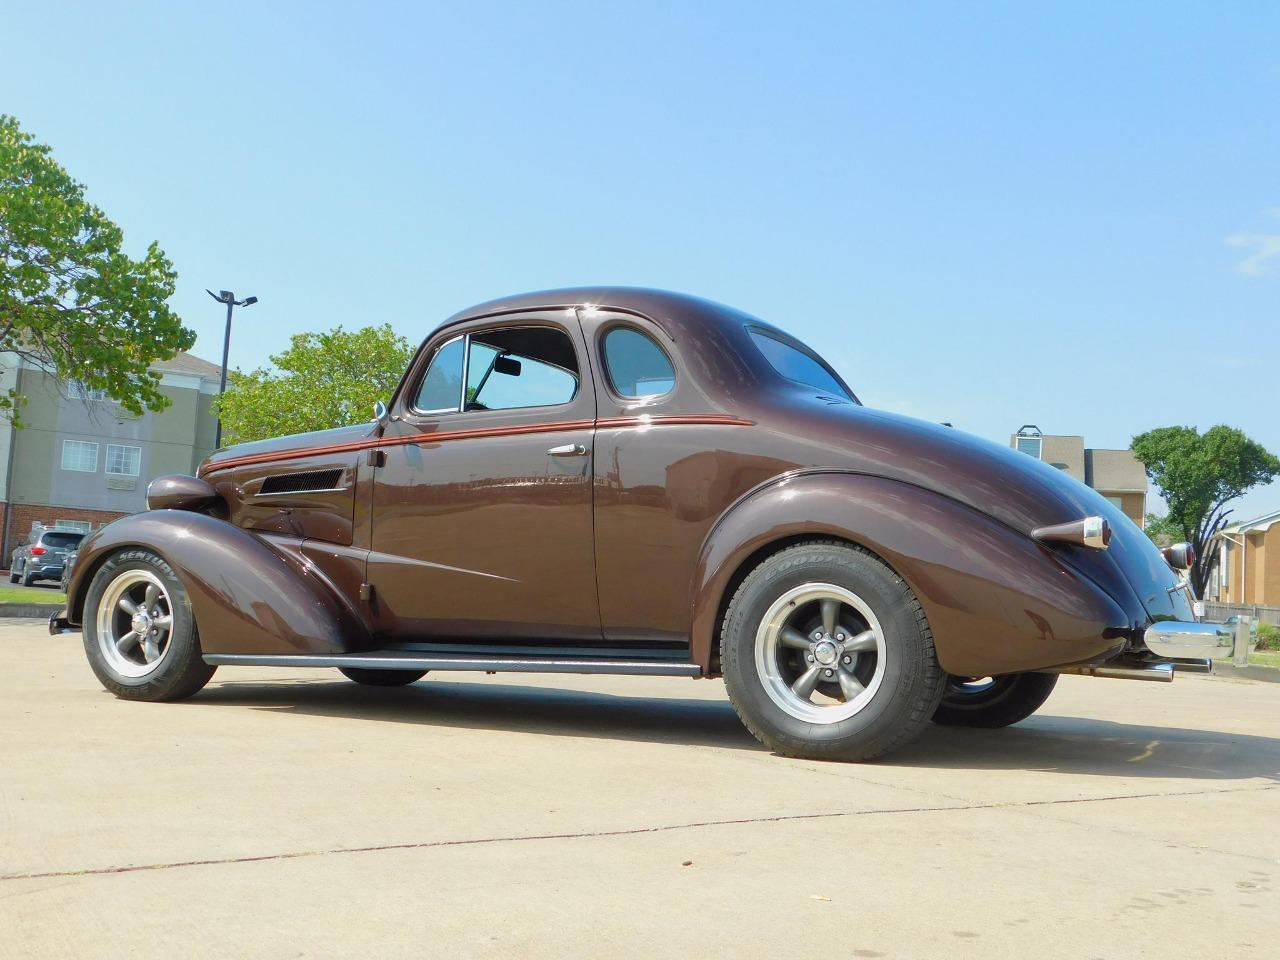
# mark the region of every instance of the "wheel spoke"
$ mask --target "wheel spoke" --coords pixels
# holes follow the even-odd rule
[[[160,590],[155,584],[148,584],[145,591],[145,606],[148,611],[155,611],[157,603],[160,597]]]
[[[876,650],[876,636],[874,630],[865,630],[846,641],[843,646],[844,651],[857,653],[868,652]]]
[[[778,639],[779,645],[785,648],[807,650],[810,646],[810,642],[809,638],[793,627],[788,626],[783,628],[780,633]]]
[[[823,669],[818,664],[814,664],[792,684],[791,691],[802,699],[807,701],[812,695]]]
[[[137,614],[139,608],[135,602],[126,595],[120,598],[118,602],[118,607],[125,612],[131,617]]]
[[[837,676],[842,693],[846,702],[848,702],[854,699],[865,690],[864,685],[850,672],[842,668],[838,672]]]
[[[148,664],[158,659],[160,652],[158,642],[153,638],[149,636],[143,640],[142,645],[144,658]]]
[[[832,635],[836,632],[837,626],[837,620],[840,606],[839,601],[832,599],[823,599],[820,604],[821,608],[823,630],[826,635]]]
[[[125,654],[132,646],[139,642],[139,637],[137,633],[131,630],[120,637],[116,641],[116,648],[121,654]]]
[[[165,614],[153,620],[153,624],[156,626],[166,630],[172,626],[172,616],[169,614]]]

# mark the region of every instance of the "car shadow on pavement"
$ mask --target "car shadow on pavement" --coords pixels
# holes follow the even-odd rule
[[[363,687],[349,681],[299,680],[262,683],[224,682],[207,686],[193,702],[216,702],[316,716],[343,717],[441,727],[459,727],[611,740],[700,745],[732,749],[764,749],[742,725],[731,706],[722,700],[659,698],[511,684],[423,681],[408,687],[386,688]]]
[[[744,728],[730,705],[723,700],[646,697],[503,683],[421,682],[405,688],[368,688],[345,681],[300,679],[265,682],[221,682],[207,688],[192,702],[215,703],[302,714],[443,727],[459,727],[611,740],[682,744],[757,751],[765,750]],[[1038,715],[1013,727],[991,731],[931,725],[917,741],[877,762],[879,766],[979,770],[1022,770],[1079,775],[1181,779],[1280,779],[1280,739],[1209,731],[1121,723],[1090,718]]]
[[[945,769],[1029,770],[1098,776],[1210,780],[1259,778],[1280,782],[1280,739],[1223,732],[1123,723],[1101,719],[1044,715],[1035,716],[1012,727],[994,730],[933,726],[921,738],[888,759],[893,765]]]

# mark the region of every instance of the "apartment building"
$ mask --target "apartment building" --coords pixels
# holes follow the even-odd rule
[[[1216,546],[1219,551],[1218,564],[1205,592],[1208,599],[1226,603],[1280,606],[1280,510],[1250,520],[1230,524],[1219,533]]]
[[[1102,494],[1140,527],[1145,526],[1148,480],[1144,466],[1130,450],[1087,448],[1081,435],[1045,435],[1036,425],[1027,424],[1010,436],[1010,447],[1060,469]]]
[[[35,523],[89,530],[124,515],[145,509],[145,489],[151,478],[170,473],[190,473],[213,450],[217,418],[213,406],[220,379],[220,366],[183,352],[152,367],[161,374],[160,389],[172,402],[164,411],[134,416],[99,392],[77,383],[62,383],[48,373],[9,354],[0,356],[0,390],[12,387],[28,398],[22,412],[23,430],[0,422],[0,511],[0,557],[6,562],[13,548],[23,541]]]

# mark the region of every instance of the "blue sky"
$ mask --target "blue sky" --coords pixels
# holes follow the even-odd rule
[[[868,404],[940,421],[998,440],[1029,421],[1052,433],[1082,433],[1090,446],[1126,446],[1132,434],[1158,425],[1231,423],[1280,452],[1280,5],[1272,3],[854,4],[837,3],[69,4],[7,4],[0,72],[0,106],[46,143],[124,230],[133,250],[158,239],[181,274],[174,305],[199,335],[195,353],[218,360],[223,317],[204,287],[260,296],[233,332],[232,366],[257,366],[298,331],[387,322],[415,342],[453,310],[501,294],[560,285],[615,282],[680,289],[728,302],[790,329],[830,359]],[[1240,514],[1280,508],[1280,484],[1247,497]]]

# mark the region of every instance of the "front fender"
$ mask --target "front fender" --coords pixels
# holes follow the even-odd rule
[[[68,592],[68,619],[72,625],[82,625],[86,595],[95,572],[112,553],[132,546],[153,550],[170,564],[187,589],[204,653],[339,653],[368,642],[367,628],[342,602],[319,570],[274,546],[268,538],[207,515],[168,509],[130,515],[115,521],[90,536],[82,544]]]
[[[980,512],[922,487],[874,476],[823,471],[787,476],[758,489],[730,508],[713,527],[703,545],[693,582],[691,640],[693,660],[710,671],[717,623],[729,586],[737,583],[744,564],[773,544],[805,536],[840,538],[875,552],[906,580],[926,611],[942,669],[957,676],[983,676],[1028,671],[1109,656],[1118,651],[1135,625],[1125,610],[1099,587],[1065,567],[1048,548]]]

